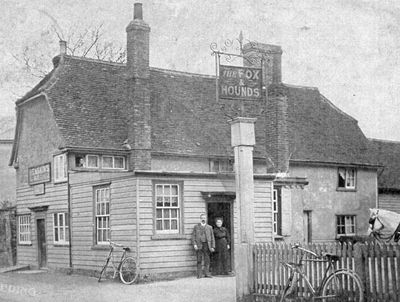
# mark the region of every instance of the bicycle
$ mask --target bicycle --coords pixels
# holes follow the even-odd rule
[[[281,295],[280,302],[286,301],[290,300],[290,296],[295,292],[301,278],[303,278],[311,294],[311,300],[334,301],[350,301],[361,302],[364,298],[364,293],[362,283],[360,278],[354,271],[347,269],[341,269],[335,270],[335,263],[341,259],[337,255],[326,253],[319,255],[314,252],[301,247],[298,243],[291,248],[301,250],[301,255],[300,260],[296,263],[286,262],[282,262],[282,265],[289,269],[290,273],[289,277]],[[320,262],[327,262],[328,264],[321,281],[317,288],[314,288],[309,279],[303,270],[303,261]],[[313,258],[304,259],[305,254],[310,254]]]
[[[106,259],[105,265],[103,266],[98,279],[98,283],[106,275],[106,271],[111,259],[111,264],[113,268],[113,280],[119,274],[120,279],[123,283],[128,285],[134,283],[138,277],[138,273],[135,258],[125,255],[130,251],[130,248],[114,242],[109,241],[110,247],[110,251]],[[114,256],[113,254],[115,247],[122,247],[123,251],[121,258],[117,267],[115,265]]]

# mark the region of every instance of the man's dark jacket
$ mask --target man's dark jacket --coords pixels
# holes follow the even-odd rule
[[[195,225],[193,230],[192,237],[192,246],[197,245],[198,249],[201,249],[203,244],[200,239],[201,235],[201,229],[202,227],[200,223],[196,225]],[[205,226],[205,233],[209,250],[214,249],[215,249],[215,242],[213,230],[211,226],[207,224]]]

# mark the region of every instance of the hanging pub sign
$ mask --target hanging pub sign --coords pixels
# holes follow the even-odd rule
[[[50,182],[51,178],[50,162],[42,165],[29,168],[28,171],[28,179],[29,185],[33,185],[48,182]]]
[[[262,98],[262,71],[258,68],[242,67],[222,65],[219,65],[219,97],[225,99],[259,100]]]

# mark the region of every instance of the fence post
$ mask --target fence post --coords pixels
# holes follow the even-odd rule
[[[365,268],[364,263],[365,260],[363,256],[362,248],[365,247],[364,245],[360,243],[356,243],[354,246],[354,261],[355,271],[361,279],[362,283],[364,289],[366,289],[366,278],[364,268]]]

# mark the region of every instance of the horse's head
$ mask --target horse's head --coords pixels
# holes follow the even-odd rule
[[[379,209],[377,209],[373,208],[375,209],[370,209],[369,228],[369,233],[374,232],[378,232],[384,228],[384,226],[379,217]]]

